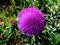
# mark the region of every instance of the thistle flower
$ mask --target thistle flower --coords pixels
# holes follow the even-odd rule
[[[20,12],[19,12],[18,16],[17,25],[19,30],[26,35],[32,36],[33,35],[37,35],[42,32],[43,29],[46,23],[45,24],[45,20],[44,13],[42,11],[37,8],[33,7],[29,7],[24,9]]]

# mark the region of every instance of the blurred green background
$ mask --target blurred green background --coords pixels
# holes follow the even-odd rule
[[[60,0],[0,0],[0,45],[60,45]],[[22,34],[18,29],[17,26],[17,16],[19,12],[20,11],[24,8],[25,8],[30,6],[34,6],[38,8],[43,11],[46,15],[47,16],[47,20],[48,20],[46,25],[44,29],[41,34],[38,34],[40,35],[30,37]]]

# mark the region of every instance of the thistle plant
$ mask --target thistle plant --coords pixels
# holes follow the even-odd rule
[[[0,45],[60,45],[60,0],[0,0]]]

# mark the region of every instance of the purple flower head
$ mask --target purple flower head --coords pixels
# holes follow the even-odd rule
[[[43,12],[38,9],[38,8],[33,7],[29,7],[24,9],[20,12],[19,11],[18,18],[17,25],[20,31],[26,35],[32,36],[33,35],[38,35],[40,32],[41,34],[41,32],[43,29],[46,23],[45,22],[45,18]]]

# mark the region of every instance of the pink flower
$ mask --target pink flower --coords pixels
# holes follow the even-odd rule
[[[21,11],[18,15],[18,18],[17,25],[20,31],[25,34],[30,36],[33,35],[38,35],[40,32],[41,34],[41,32],[43,29],[46,23],[45,24],[45,20],[44,13],[38,9],[34,7],[28,7],[30,8],[26,8]]]
[[[13,19],[9,21],[10,24],[14,24],[14,20]]]

